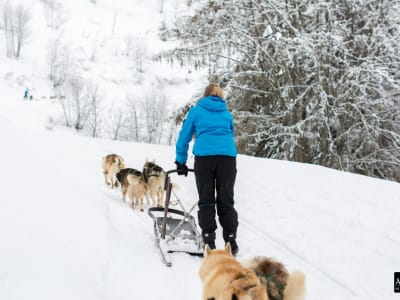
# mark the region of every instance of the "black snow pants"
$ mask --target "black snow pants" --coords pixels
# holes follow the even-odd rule
[[[223,237],[226,242],[236,239],[236,235],[238,224],[238,217],[237,212],[234,207],[234,187],[236,176],[236,157],[217,155],[213,156],[199,156],[195,157],[194,169],[195,171],[196,183],[199,196],[198,210],[198,218],[200,229],[201,227],[204,242],[207,243],[215,240],[215,230],[217,229],[216,216],[217,211],[220,224],[223,230]]]

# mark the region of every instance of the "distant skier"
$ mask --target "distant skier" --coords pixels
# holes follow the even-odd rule
[[[26,100],[28,100],[28,89],[25,89],[24,95],[23,99]]]

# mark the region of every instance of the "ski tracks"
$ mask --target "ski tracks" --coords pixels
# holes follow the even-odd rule
[[[120,188],[113,190],[107,187],[103,187],[105,200],[107,205],[107,211],[109,221],[108,246],[109,248],[108,267],[105,271],[104,279],[106,288],[105,295],[105,299],[129,299],[140,290],[149,284],[149,280],[144,280],[146,276],[143,274],[144,266],[149,261],[148,257],[153,257],[149,264],[161,264],[159,261],[159,256],[154,246],[154,236],[151,218],[144,212],[137,210],[133,210],[127,202],[122,201]]]

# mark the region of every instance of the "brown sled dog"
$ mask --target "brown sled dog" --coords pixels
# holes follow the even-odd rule
[[[212,250],[206,245],[203,262],[200,267],[199,273],[203,286],[203,300],[271,300],[275,298],[269,298],[265,284],[256,273],[254,269],[242,266],[231,254],[231,248],[229,242],[224,250]],[[286,283],[283,289],[283,298],[276,298],[280,300],[304,300],[304,273],[294,273],[293,275],[289,275]],[[258,263],[252,260],[251,266],[258,268]]]
[[[117,182],[115,177],[116,175],[120,170],[125,168],[125,165],[122,157],[116,154],[110,154],[102,158],[102,163],[103,173],[105,177],[105,182],[107,185],[111,185],[111,189],[118,186],[118,182]]]
[[[136,205],[139,205],[140,211],[144,212],[144,198],[147,198],[148,187],[146,183],[144,182],[142,178],[134,177],[135,176],[131,174],[129,175],[128,176],[128,181],[129,183],[127,189],[127,193],[130,200],[132,209],[134,209]]]
[[[142,176],[141,172],[135,169],[130,168],[126,168],[119,171],[116,175],[116,177],[119,182],[121,186],[122,197],[124,201],[126,200],[126,196],[129,184],[129,180],[130,181],[134,184],[138,183]]]
[[[271,258],[263,256],[257,256],[249,260],[242,262],[243,266],[252,270],[255,272],[265,286],[270,300],[301,300],[305,299],[305,274],[296,270],[290,274],[283,264]]]

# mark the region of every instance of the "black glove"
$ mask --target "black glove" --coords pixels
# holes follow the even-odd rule
[[[187,164],[182,164],[176,161],[175,162],[175,163],[177,167],[177,174],[179,175],[183,175],[187,176],[188,174],[188,170],[189,170],[187,166],[185,165]]]

